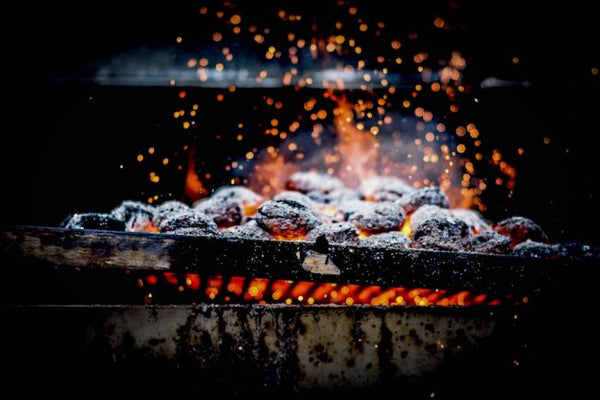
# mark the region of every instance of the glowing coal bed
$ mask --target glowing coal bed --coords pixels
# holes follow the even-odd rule
[[[598,256],[590,246],[571,243],[550,244],[547,235],[536,223],[526,217],[513,217],[492,224],[474,210],[449,208],[450,201],[443,191],[435,187],[415,189],[399,178],[375,176],[367,179],[356,189],[347,188],[337,177],[311,172],[296,172],[284,182],[287,189],[268,199],[243,186],[229,186],[221,188],[190,206],[182,202],[171,200],[159,205],[152,205],[127,200],[108,213],[88,213],[72,215],[62,225],[68,229],[103,229],[215,238],[251,239],[259,251],[264,241],[293,241],[315,246],[343,245],[373,249],[418,251],[423,250],[445,251],[508,256],[546,260],[581,261]],[[196,273],[165,272],[161,274],[127,271],[144,294],[144,303],[185,302],[247,304],[321,304],[391,306],[456,306],[512,304],[529,301],[527,297],[513,299],[509,292],[504,299],[462,290],[454,292],[438,288],[385,287],[372,285],[323,283],[303,281],[268,279],[250,275],[242,276],[200,275]],[[302,268],[322,261],[317,257],[303,263]],[[338,268],[325,262],[316,268]]]

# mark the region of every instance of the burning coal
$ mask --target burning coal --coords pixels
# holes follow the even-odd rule
[[[353,189],[347,186],[341,179],[326,173],[301,171],[291,174],[284,183],[285,190],[269,198],[242,186],[227,186],[219,188],[211,195],[190,205],[172,200],[156,206],[133,201],[125,201],[108,214],[82,214],[73,216],[63,224],[67,228],[124,230],[138,232],[156,232],[176,234],[222,236],[270,240],[300,240],[315,242],[319,240],[330,243],[391,248],[448,250],[510,255],[557,256],[564,253],[553,246],[540,226],[526,217],[516,216],[492,224],[475,210],[450,208],[450,202],[445,192],[438,187],[431,186],[415,189],[398,177],[372,176]],[[535,251],[533,244],[524,252],[525,243],[533,243],[539,248],[556,250]]]
[[[552,244],[540,226],[526,217],[517,216],[493,223],[481,215],[487,209],[480,196],[492,182],[512,192],[518,175],[509,158],[484,140],[475,119],[461,111],[478,102],[463,74],[468,64],[460,51],[450,48],[438,52],[423,42],[418,32],[397,32],[382,18],[361,14],[361,7],[338,1],[334,20],[317,16],[308,18],[291,5],[256,14],[251,5],[215,2],[200,8],[196,16],[202,20],[188,35],[175,37],[180,48],[199,39],[204,54],[182,53],[168,60],[184,60],[186,73],[177,75],[185,83],[191,73],[193,86],[214,88],[214,96],[194,97],[184,88],[176,92],[182,106],[172,112],[185,137],[172,154],[167,150],[159,168],[175,168],[186,176],[181,200],[160,201],[167,197],[157,184],[144,204],[128,200],[107,214],[79,214],[66,221],[64,226],[75,229],[105,229],[267,240],[292,240],[415,251],[422,249],[542,258],[585,257],[590,248],[575,244]],[[485,297],[420,289],[366,287],[230,277],[164,276],[166,284],[203,291],[209,299],[305,303],[446,305],[489,302]],[[209,135],[205,126],[214,126],[215,110],[230,116],[229,100],[239,88],[277,88],[281,91],[266,91],[239,117],[219,121],[219,130],[234,132],[236,149],[224,148],[228,155],[222,165],[207,166],[199,153],[201,138]],[[428,27],[440,35],[459,31],[460,22],[437,16]],[[140,279],[140,286],[157,284],[157,276]],[[148,176],[154,186],[161,178],[154,169]],[[179,86],[177,79],[170,79],[169,86]],[[136,162],[146,162],[141,151]],[[156,151],[152,146],[146,150],[150,156]],[[216,132],[215,145],[223,136]],[[401,26],[394,15],[394,28]],[[523,156],[521,147],[513,153]],[[183,154],[186,160],[174,160]]]
[[[436,186],[414,189],[397,177],[372,177],[354,189],[347,187],[341,179],[324,173],[310,172],[295,172],[284,182],[287,189],[268,199],[243,186],[229,186],[220,188],[211,195],[190,205],[172,200],[156,206],[133,201],[125,201],[107,214],[91,213],[72,216],[62,225],[72,229],[97,229],[235,238],[261,240],[299,240],[315,243],[417,251],[423,249],[509,255],[521,257],[554,258],[586,257],[586,246],[570,244],[551,244],[542,229],[533,221],[524,217],[511,217],[493,224],[486,220],[475,210],[451,209],[445,192]],[[194,290],[206,301],[302,304],[439,305],[499,304],[499,300],[467,292],[453,293],[434,289],[348,285],[263,279],[259,278],[213,276],[204,278],[196,274],[165,273],[161,278],[154,275],[138,276],[137,281],[139,287],[174,285],[179,291]]]

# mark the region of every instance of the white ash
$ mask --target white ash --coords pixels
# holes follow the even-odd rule
[[[396,231],[392,231],[373,235],[361,238],[359,245],[363,247],[373,247],[397,250],[398,249],[406,249],[410,247],[411,241],[408,236],[401,232]]]
[[[158,227],[162,233],[192,234],[194,232],[200,235],[216,235],[219,233],[216,224],[210,216],[193,211],[190,212],[177,214],[164,219]]]
[[[215,236],[219,234],[219,230],[216,233],[204,228],[190,227],[188,228],[179,228],[163,233],[168,234],[172,234],[188,236]]]
[[[362,200],[348,200],[350,201],[345,201],[341,203],[336,208],[345,215],[346,221],[349,217],[349,216],[359,211],[367,209],[375,203]]]
[[[148,204],[137,201],[125,200],[119,205],[113,209],[112,209],[110,214],[115,218],[124,222],[126,231],[145,231],[154,224],[152,222],[155,210],[155,207]]]
[[[491,230],[491,222],[487,221],[479,212],[471,209],[451,209],[450,212],[453,217],[460,219],[468,225],[473,233],[482,232],[482,231]]]
[[[353,224],[346,222],[339,222],[341,223],[323,224],[310,231],[306,238],[307,241],[315,241],[321,237],[324,237],[328,243],[341,244],[359,244],[359,232]]]
[[[450,204],[449,200],[444,191],[437,187],[425,187],[413,191],[401,197],[398,201],[403,207],[407,214],[410,214],[414,212],[420,207],[426,205],[434,205],[443,208],[449,208]]]
[[[338,205],[346,201],[357,200],[359,199],[359,193],[355,190],[348,188],[339,188],[328,192],[316,191],[307,192],[307,196],[313,201],[317,203],[328,205]]]
[[[316,208],[319,213],[321,220],[326,224],[330,224],[342,222],[346,221],[345,213],[344,213],[336,207],[332,206],[325,206],[317,204]]]
[[[271,200],[290,200],[298,202],[303,204],[308,207],[313,207],[315,206],[312,200],[306,195],[300,192],[288,190],[281,192],[274,196]]]
[[[338,178],[325,173],[309,172],[296,172],[289,177],[286,183],[286,188],[290,190],[300,191],[298,192],[306,193],[314,191],[318,192],[327,193],[335,190],[344,188],[343,182]]]
[[[260,206],[254,218],[258,225],[273,235],[285,238],[295,238],[305,236],[309,231],[322,224],[321,220],[318,213],[315,209],[304,204],[293,200],[269,200]]]
[[[239,204],[222,202],[217,199],[208,199],[196,205],[193,209],[197,212],[210,216],[219,227],[228,227],[241,224],[244,219],[243,209]]]
[[[96,229],[100,230],[123,231],[125,230],[125,225],[124,221],[118,219],[109,214],[99,213],[82,213],[70,216],[61,223],[61,226],[68,229]]]
[[[418,208],[410,217],[410,227],[413,232],[417,230],[422,223],[429,219],[436,218],[453,218],[452,214],[449,209],[442,208],[438,206],[434,205],[425,205]]]
[[[475,235],[468,238],[466,244],[466,250],[469,251],[490,254],[510,254],[510,239],[492,230],[484,230]]]
[[[227,227],[243,223],[245,218],[244,212],[244,208],[253,206],[258,204],[263,199],[258,194],[247,188],[242,186],[225,186],[218,189],[209,197],[194,204],[194,209],[199,212],[209,215],[219,227]]]
[[[363,202],[361,206],[354,210],[348,212],[348,221],[354,224],[357,228],[370,234],[380,233],[390,231],[399,230],[401,227],[406,217],[402,208],[398,203],[390,202]]]
[[[466,223],[457,218],[435,217],[428,219],[421,223],[413,233],[413,239],[416,247],[428,249],[461,251],[465,249],[464,241],[470,234],[470,230]]]
[[[248,188],[243,186],[222,186],[215,191],[210,197],[212,199],[221,201],[227,203],[233,203],[238,204],[242,206],[246,206],[253,205],[260,202],[262,198],[260,195]]]
[[[168,200],[159,205],[155,207],[153,219],[153,222],[157,227],[165,218],[182,213],[188,213],[192,211],[190,206],[180,201],[176,200]]]
[[[362,198],[374,201],[394,201],[398,200],[407,194],[416,190],[405,181],[397,177],[385,176],[374,176],[364,180],[359,187],[359,192]]]
[[[255,220],[251,220],[246,223],[242,225],[233,226],[227,229],[221,230],[221,235],[228,237],[236,237],[248,239],[274,240],[268,232],[264,230],[259,226]]]

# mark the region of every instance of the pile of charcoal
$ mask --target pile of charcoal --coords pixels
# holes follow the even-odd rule
[[[172,199],[156,206],[129,200],[123,202],[108,214],[86,213],[69,216],[61,225],[66,228],[148,232],[158,232],[168,234],[232,237],[262,240],[302,240],[312,242],[319,240],[334,244],[380,247],[388,249],[425,249],[472,252],[542,258],[588,258],[593,251],[590,246],[574,243],[551,244],[547,235],[533,220],[520,216],[513,216],[493,224],[486,220],[476,211],[468,209],[450,209],[448,196],[438,187],[414,188],[401,179],[387,176],[375,176],[367,179],[356,189],[347,188],[337,177],[313,172],[298,172],[289,176],[286,189],[268,200],[244,186],[222,186],[210,196],[190,205]]]

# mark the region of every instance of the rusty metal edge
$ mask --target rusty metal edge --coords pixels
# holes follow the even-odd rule
[[[126,268],[184,272],[197,272],[201,274],[236,275],[276,279],[347,283],[367,285],[421,287],[484,292],[491,295],[534,293],[548,286],[555,286],[565,275],[575,269],[589,268],[595,262],[578,262],[567,260],[553,260],[473,253],[415,249],[399,250],[343,245],[319,246],[310,242],[257,240],[236,238],[169,235],[164,234],[91,230],[78,230],[50,227],[12,225],[0,227],[0,259],[15,261],[31,261],[64,266],[95,268]],[[314,262],[322,263],[324,258],[335,267],[313,266]],[[314,258],[311,263],[305,262],[310,257]],[[314,255],[327,255],[319,258]]]

